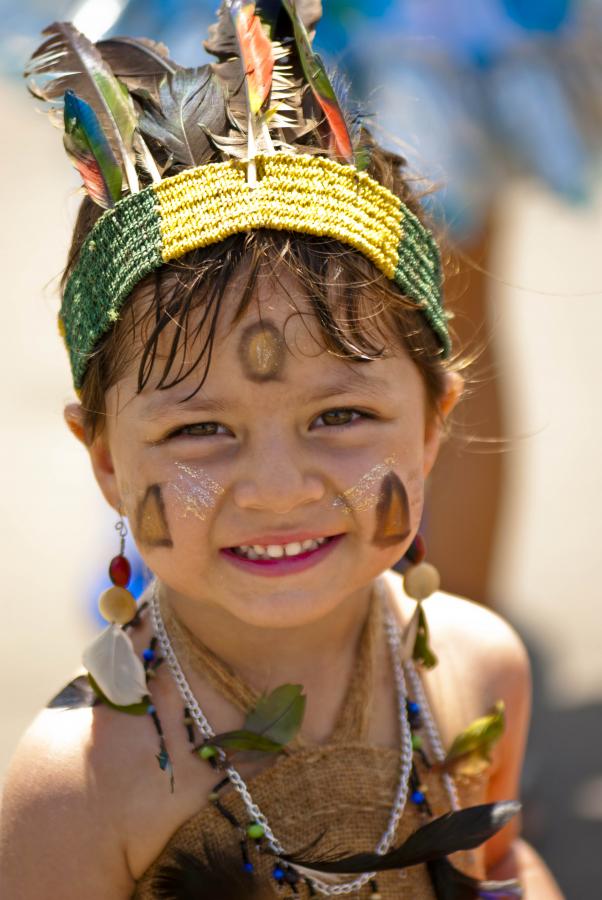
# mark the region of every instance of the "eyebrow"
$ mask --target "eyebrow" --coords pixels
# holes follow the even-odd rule
[[[348,394],[355,391],[363,392],[375,397],[381,397],[390,385],[389,381],[377,376],[368,376],[351,368],[344,378],[339,375],[333,380],[319,385],[313,393],[309,394],[303,398],[307,402],[319,402],[331,397]],[[226,412],[235,406],[237,402],[229,402],[227,398],[210,397],[199,392],[187,401],[170,400],[167,396],[152,397],[144,407],[144,414],[163,418],[174,406],[184,411]]]

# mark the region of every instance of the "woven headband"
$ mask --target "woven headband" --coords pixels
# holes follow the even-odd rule
[[[94,43],[68,22],[55,23],[44,30],[46,38],[30,59],[25,72],[32,94],[45,102],[56,125],[62,108],[63,143],[91,199],[105,209],[87,236],[66,285],[59,321],[69,351],[76,390],[81,388],[91,353],[119,318],[123,304],[137,283],[151,271],[190,251],[254,229],[286,230],[336,239],[362,253],[420,309],[440,343],[442,355],[449,355],[450,344],[442,302],[439,252],[431,234],[399,198],[367,174],[373,145],[357,112],[343,106],[312,43],[312,32],[321,11],[319,0],[223,0],[204,47],[217,61],[190,70],[170,59],[166,46],[141,38],[114,37]]]
[[[396,196],[365,173],[326,158],[307,155],[277,154],[257,157],[258,184],[251,189],[246,180],[246,165],[237,161],[205,165],[168,178],[118,202],[99,218],[81,248],[80,258],[66,286],[60,317],[70,355],[76,389],[81,387],[89,357],[102,335],[118,320],[121,307],[136,284],[153,269],[192,250],[214,244],[231,235],[261,228],[293,231],[336,239],[358,250],[411,299],[419,305],[447,355],[451,347],[441,302],[441,279],[439,253],[431,234]]]

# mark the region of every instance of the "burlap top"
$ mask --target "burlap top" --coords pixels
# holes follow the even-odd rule
[[[326,743],[317,745],[299,738],[267,768],[246,782],[255,801],[266,815],[281,843],[292,853],[302,851],[319,838],[311,852],[314,856],[372,851],[386,827],[400,772],[399,750],[368,744],[367,737],[371,704],[378,701],[373,692],[374,654],[388,651],[383,629],[381,604],[375,596],[360,637],[354,670],[334,730]],[[155,897],[152,881],[161,866],[172,863],[174,849],[185,850],[204,859],[207,846],[220,857],[240,861],[239,833],[210,802],[175,831],[161,853],[138,881],[132,900],[150,900]],[[241,709],[250,709],[258,695],[208,650],[164,607],[165,625],[184,668],[193,660],[227,699]],[[382,898],[414,898],[420,900],[436,898],[424,865],[403,871],[378,874],[378,886]],[[420,772],[434,816],[448,811],[450,803],[439,775]],[[485,802],[486,776],[458,779],[457,786],[462,806]],[[409,797],[396,836],[396,846],[425,821]],[[451,858],[455,865],[481,879],[485,875],[481,852],[460,853]],[[239,794],[230,788],[221,795],[224,806],[244,825],[249,820]],[[251,853],[258,877],[269,879],[273,861],[268,855]],[[367,900],[372,892],[368,885],[350,896]],[[310,897],[305,885],[299,885],[299,898]]]

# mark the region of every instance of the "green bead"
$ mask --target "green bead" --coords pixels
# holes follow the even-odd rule
[[[411,738],[413,750],[418,750],[422,748],[423,742],[420,736],[416,734],[412,734],[412,738]]]
[[[263,837],[265,833],[264,828],[260,823],[254,822],[247,827],[247,833],[250,838],[257,840]]]
[[[200,757],[205,760],[208,760],[215,757],[217,755],[217,751],[215,747],[211,745],[204,745],[199,752]]]

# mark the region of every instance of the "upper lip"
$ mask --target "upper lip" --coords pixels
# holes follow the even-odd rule
[[[250,546],[257,545],[261,546],[276,545],[283,545],[296,542],[300,543],[307,540],[314,540],[337,536],[340,532],[325,533],[306,530],[287,533],[273,533],[258,535],[242,540],[237,543],[228,546]]]

